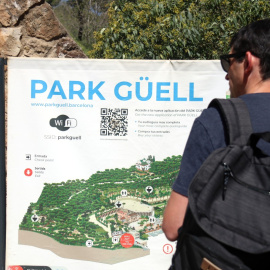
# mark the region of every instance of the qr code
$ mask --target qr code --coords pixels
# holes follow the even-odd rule
[[[117,108],[113,109],[107,108],[103,108],[102,107],[101,112],[100,134],[100,135],[105,136],[127,136],[128,132],[128,109],[121,109]]]

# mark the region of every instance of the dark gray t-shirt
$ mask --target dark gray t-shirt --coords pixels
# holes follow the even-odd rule
[[[179,174],[173,185],[173,190],[185,196],[188,196],[188,189],[191,181],[198,170],[204,161],[213,151],[226,145],[224,126],[219,113],[216,108],[208,108],[202,112],[201,116],[196,119],[195,120],[192,128],[184,151]],[[249,94],[239,97],[244,100],[248,108],[250,114],[253,132],[257,133],[270,131],[270,93],[260,93],[256,94]]]

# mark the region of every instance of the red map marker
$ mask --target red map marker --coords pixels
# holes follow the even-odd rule
[[[128,248],[129,248],[133,246],[135,241],[133,235],[126,233],[127,234],[123,234],[120,239],[120,244],[123,246],[121,247]]]
[[[32,169],[28,168],[24,170],[25,177],[26,176],[31,176],[33,173]]]

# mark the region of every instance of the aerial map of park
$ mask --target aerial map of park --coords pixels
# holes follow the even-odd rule
[[[161,227],[163,216],[163,212],[171,191],[171,186],[178,173],[182,156],[176,156],[168,157],[161,161],[156,161],[154,156],[147,156],[129,168],[122,168],[108,169],[96,172],[87,179],[68,180],[60,183],[44,183],[44,188],[37,202],[30,203],[29,207],[22,220],[19,230],[19,243],[49,249],[59,256],[84,260],[95,261],[112,264],[128,259],[149,255],[150,251],[147,245],[148,238],[162,233]],[[65,248],[69,249],[64,253]]]

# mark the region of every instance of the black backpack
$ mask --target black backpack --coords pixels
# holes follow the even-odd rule
[[[194,177],[189,188],[189,202],[183,225],[179,230],[179,235],[176,252],[173,257],[171,269],[192,270],[202,269],[213,270],[257,269],[255,270],[270,269],[270,154],[264,153],[258,145],[270,142],[270,133],[253,134],[249,114],[245,104],[240,98],[226,100],[214,99],[209,106],[215,106],[220,112],[226,128],[228,145],[224,148],[217,149],[207,158]]]

